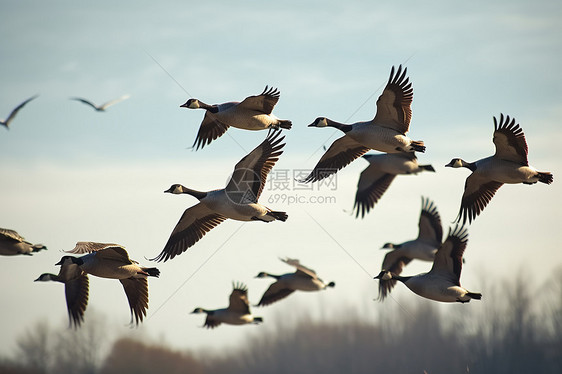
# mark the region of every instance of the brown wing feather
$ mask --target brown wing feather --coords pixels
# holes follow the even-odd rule
[[[234,285],[234,288],[229,297],[229,305],[228,309],[244,314],[250,314],[249,306],[249,302],[247,294],[247,287],[244,285],[239,283]]]
[[[397,255],[398,252],[394,251],[390,251],[385,255],[381,269],[389,271],[394,274],[398,275],[402,273],[404,267],[410,262],[411,262],[411,258],[406,257],[401,255]],[[397,281],[393,279],[387,280],[379,279],[379,299],[384,300],[395,286]]]
[[[515,123],[515,119],[510,119],[509,115],[504,118],[502,113],[498,124],[496,117],[493,117],[494,121],[494,130],[495,128],[493,139],[496,149],[495,156],[501,159],[512,161],[528,167],[528,146],[523,131],[518,124]]]
[[[294,290],[285,287],[279,282],[273,282],[264,293],[257,306],[266,306],[285,298],[294,292]]]
[[[376,165],[371,165],[362,172],[359,180],[353,209],[356,210],[356,219],[361,215],[362,219],[369,212],[384,194],[397,175],[392,174],[388,174],[376,169]]]
[[[404,134],[408,132],[412,114],[411,105],[413,98],[413,89],[408,77],[406,78],[407,68],[402,69],[401,64],[394,75],[394,67],[392,67],[389,80],[382,94],[377,101],[377,112],[373,122],[379,125],[392,128]]]
[[[466,227],[457,225],[454,230],[449,229],[449,233],[447,238],[440,247],[436,253],[433,265],[429,273],[438,273],[446,277],[458,286],[460,286],[460,278],[462,267],[462,257],[468,241],[468,233]]]
[[[146,311],[148,307],[148,282],[146,278],[129,278],[125,279],[120,279],[128,299],[131,312],[131,325],[133,322],[133,318],[137,325],[143,320],[146,315]]]
[[[216,119],[213,114],[206,110],[204,118],[200,126],[198,133],[194,142],[193,147],[197,150],[211,143],[211,141],[215,140],[224,134],[228,129],[229,125],[221,122]]]
[[[70,326],[77,328],[80,326],[84,319],[84,314],[87,307],[89,295],[89,279],[86,273],[82,272],[79,276],[71,280],[64,281],[65,287],[65,296]]]
[[[280,92],[275,88],[266,86],[262,93],[259,95],[253,96],[249,96],[239,104],[239,107],[243,107],[246,109],[253,110],[261,112],[265,114],[271,114],[280,97]]]
[[[419,221],[419,230],[418,239],[434,244],[436,247],[440,245],[442,241],[443,233],[442,225],[440,215],[433,201],[429,199],[422,197],[422,209]]]
[[[462,197],[460,210],[456,220],[456,222],[460,222],[462,218],[462,223],[465,224],[468,218],[469,223],[478,216],[491,200],[495,193],[503,184],[499,182],[485,180],[473,173],[466,179],[464,192]]]

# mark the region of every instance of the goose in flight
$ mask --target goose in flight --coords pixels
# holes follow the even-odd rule
[[[90,106],[96,110],[97,111],[104,111],[110,106],[129,98],[131,96],[127,94],[120,97],[116,99],[112,100],[109,101],[100,105],[97,105],[90,101],[83,98],[78,97],[74,97],[70,99],[73,100],[79,101]]]
[[[276,281],[270,285],[263,295],[257,306],[263,306],[271,304],[288,296],[297,290],[304,291],[317,291],[325,289],[328,287],[335,287],[335,282],[324,283],[317,275],[315,271],[300,264],[299,260],[287,258],[281,261],[298,269],[293,273],[289,273],[281,275],[275,275],[264,272],[259,273],[255,278],[263,278],[270,277],[275,279]]]
[[[230,102],[212,105],[206,104],[199,100],[192,98],[180,106],[185,108],[194,109],[202,108],[206,111],[193,146],[196,150],[203,147],[224,134],[230,126],[247,130],[280,129],[278,128],[290,129],[292,125],[291,121],[277,118],[272,112],[280,97],[280,93],[277,89],[266,86],[264,90],[260,95],[248,97],[241,102]]]
[[[166,192],[174,194],[188,194],[197,198],[199,203],[185,210],[176,226],[173,230],[162,252],[151,260],[156,261],[166,261],[182,253],[194,244],[213,228],[228,218],[241,221],[257,221],[270,222],[275,220],[286,221],[288,216],[285,212],[273,211],[257,202],[265,184],[267,176],[277,161],[282,152],[285,143],[281,144],[284,138],[280,137],[280,131],[272,131],[264,141],[236,164],[234,171],[226,187],[221,189],[204,192],[193,190],[178,184],[172,185]]]
[[[0,255],[10,256],[17,255],[31,255],[42,250],[47,250],[47,247],[41,244],[33,244],[27,241],[20,235],[16,231],[2,228],[0,228]]]
[[[496,150],[495,155],[472,162],[467,162],[459,158],[454,158],[445,166],[455,168],[466,167],[472,172],[466,180],[459,213],[456,220],[465,224],[467,220],[470,224],[488,204],[498,189],[504,184],[534,184],[538,182],[549,184],[553,183],[553,175],[549,172],[540,172],[528,164],[528,148],[523,131],[515,120],[501,114],[499,122],[493,116],[494,124],[493,142]]]
[[[246,286],[240,283],[236,284],[233,284],[233,290],[229,297],[229,306],[225,308],[213,310],[209,310],[199,307],[194,309],[190,314],[198,314],[205,313],[207,316],[203,327],[210,328],[214,328],[218,326],[222,323],[233,325],[256,324],[263,322],[263,317],[256,317],[251,314],[248,298],[248,291]]]
[[[436,252],[432,268],[428,273],[424,273],[413,276],[401,276],[388,270],[383,270],[374,278],[384,281],[397,280],[403,283],[412,291],[422,297],[433,300],[443,302],[459,302],[464,303],[468,302],[472,299],[480,300],[482,296],[480,293],[473,293],[462,287],[460,283],[460,278],[462,266],[462,257],[468,241],[468,234],[466,228],[457,225],[453,231],[449,228],[449,233],[447,238]]]
[[[117,279],[121,282],[127,297],[129,303],[131,314],[131,325],[133,322],[133,317],[137,325],[141,322],[146,315],[146,311],[148,307],[148,287],[147,276],[159,277],[160,271],[156,268],[140,267],[136,261],[130,259],[128,254],[124,247],[117,244],[113,244],[90,242],[78,242],[73,250],[65,251],[66,253],[81,254],[86,254],[79,257],[64,255],[56,265],[65,266],[76,272],[81,271],[88,274],[102,278]]]
[[[377,101],[377,111],[375,117],[370,121],[345,124],[334,121],[324,117],[319,117],[308,127],[333,127],[342,131],[345,135],[335,141],[323,155],[311,173],[302,182],[312,182],[321,180],[341,169],[371,149],[389,153],[411,153],[415,151],[424,152],[425,148],[423,141],[415,141],[404,135],[408,132],[412,114],[411,107],[413,96],[413,89],[409,80],[406,76],[407,68],[402,69],[401,64],[397,71],[392,67],[388,82],[382,94]]]
[[[370,211],[387,190],[394,179],[398,175],[414,175],[424,171],[436,172],[432,165],[420,165],[414,153],[384,153],[382,154],[368,154],[363,156],[370,164],[367,168],[362,171],[359,178],[355,200],[354,207],[357,219],[360,215],[362,219]]]
[[[79,328],[84,319],[84,314],[88,303],[89,291],[89,280],[87,274],[81,270],[78,266],[73,265],[70,261],[61,265],[58,275],[47,273],[41,274],[35,281],[47,282],[48,281],[54,281],[62,283],[65,285],[65,295],[70,327]]]
[[[29,102],[33,100],[39,96],[37,95],[36,95],[29,98],[20,104],[12,110],[8,117],[4,120],[0,120],[0,125],[2,125],[8,129],[9,131],[9,126],[19,111],[20,110]]]
[[[422,208],[419,219],[418,225],[419,229],[417,238],[400,244],[386,243],[382,249],[392,249],[385,255],[381,269],[385,270],[397,275],[401,274],[404,267],[414,259],[433,262],[436,253],[441,244],[443,233],[440,215],[433,201],[427,198],[422,197]],[[379,299],[384,300],[396,283],[396,279],[385,280],[379,279]]]

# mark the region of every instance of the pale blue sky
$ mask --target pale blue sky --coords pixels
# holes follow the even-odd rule
[[[266,84],[281,89],[281,98],[273,113],[293,121],[293,129],[285,133],[287,145],[276,170],[311,169],[322,154],[321,147],[340,136],[334,129],[306,128],[319,115],[346,123],[373,118],[376,101],[393,65],[405,63],[414,88],[413,115],[410,137],[426,141],[427,152],[418,158],[435,166],[437,173],[397,178],[373,212],[360,222],[343,211],[351,209],[358,176],[367,163],[359,159],[338,174],[338,190],[288,191],[287,195],[335,197],[336,203],[291,205],[271,202],[280,191],[264,190],[263,203],[290,215],[287,223],[223,223],[182,256],[160,265],[162,278],[150,280],[149,320],[139,329],[150,336],[161,337],[177,347],[206,348],[218,340],[238,344],[250,334],[260,334],[259,328],[222,327],[212,333],[199,328],[203,317],[186,314],[196,306],[224,307],[233,280],[247,282],[251,300],[256,303],[269,282],[252,279],[260,270],[281,273],[292,270],[276,258],[280,256],[297,257],[327,280],[336,280],[337,287],[319,295],[298,295],[256,313],[271,321],[303,309],[324,316],[322,309],[346,304],[385,309],[393,300],[372,304],[378,283],[368,278],[377,274],[384,252],[377,250],[387,241],[401,242],[415,237],[422,194],[434,200],[441,213],[446,231],[457,213],[467,171],[443,168],[453,156],[472,161],[492,154],[493,117],[503,113],[515,117],[526,133],[531,165],[555,173],[554,185],[505,186],[471,227],[462,284],[472,290],[532,267],[536,285],[543,284],[560,263],[560,174],[562,163],[557,155],[561,113],[562,3],[555,1],[446,2],[440,1],[378,4],[366,1],[342,2],[335,1],[283,2],[101,1],[88,5],[72,2],[0,1],[3,21],[0,25],[0,118],[29,96],[41,94],[18,114],[9,131],[0,128],[1,185],[0,227],[15,229],[31,241],[45,243],[50,249],[31,258],[1,258],[5,271],[1,272],[3,308],[1,353],[9,353],[15,337],[40,317],[55,325],[65,325],[66,315],[62,285],[32,283],[41,272],[56,272],[61,253],[83,240],[114,242],[126,245],[132,258],[143,262],[159,253],[183,210],[196,202],[193,198],[162,193],[174,182],[203,190],[223,187],[235,163],[263,139],[267,133],[233,130],[197,153],[187,149],[193,142],[204,112],[178,108],[191,96],[210,103],[238,100],[261,92]],[[126,299],[117,281],[91,280],[90,306],[120,326],[129,320]],[[132,97],[100,114],[68,97],[81,96],[100,103],[128,93]],[[422,300],[398,284],[395,298]],[[405,275],[428,270],[429,263],[408,266]],[[188,278],[219,247],[218,251],[192,278]],[[482,308],[477,301],[468,305],[444,307]]]

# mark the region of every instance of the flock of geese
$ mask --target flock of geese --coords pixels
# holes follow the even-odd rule
[[[466,181],[455,226],[450,228],[444,241],[440,215],[433,201],[422,196],[418,238],[399,244],[386,243],[383,248],[391,250],[385,255],[379,274],[374,278],[379,280],[379,299],[384,301],[398,281],[420,296],[436,301],[465,303],[482,297],[481,293],[471,292],[461,286],[460,277],[468,236],[466,223],[470,224],[484,209],[502,184],[518,184],[553,183],[552,173],[539,171],[529,165],[527,145],[523,131],[513,118],[501,114],[499,120],[494,116],[493,142],[496,150],[494,155],[471,163],[455,157],[446,166],[456,168],[465,167],[472,171]],[[197,243],[212,229],[227,219],[242,221],[285,222],[288,217],[286,212],[275,210],[258,203],[269,173],[282,154],[285,145],[282,131],[292,128],[291,121],[277,118],[272,112],[280,97],[278,89],[265,87],[261,94],[247,97],[244,101],[210,105],[192,97],[180,107],[206,110],[194,143],[195,150],[201,149],[225,133],[230,126],[246,130],[269,130],[265,139],[237,163],[225,188],[208,191],[198,191],[176,183],[163,192],[192,195],[199,202],[186,209],[173,229],[163,249],[151,261],[164,262],[175,258]],[[407,75],[407,69],[392,67],[387,84],[377,101],[376,115],[369,121],[345,124],[320,116],[308,127],[334,127],[345,134],[331,144],[309,175],[300,182],[313,183],[332,175],[363,155],[370,165],[360,174],[354,205],[355,217],[362,218],[372,210],[397,175],[414,174],[424,171],[435,172],[433,165],[419,165],[415,152],[425,152],[424,141],[410,139],[407,135],[412,115],[413,88]],[[61,266],[58,274],[44,273],[35,280],[63,282],[70,324],[77,328],[82,323],[89,296],[88,275],[120,280],[127,297],[131,313],[131,323],[142,323],[148,307],[148,277],[158,277],[161,271],[154,267],[143,267],[131,259],[123,246],[109,243],[80,242],[55,265]],[[284,258],[282,262],[295,268],[295,272],[277,275],[261,271],[255,278],[271,278],[275,280],[264,293],[257,306],[266,306],[283,299],[296,291],[320,291],[335,286],[334,282],[324,283],[313,270],[301,264],[298,259]],[[262,322],[262,318],[251,314],[246,285],[234,283],[227,308],[211,310],[197,307],[192,313],[206,313],[205,327],[214,328],[222,323],[237,325]],[[0,229],[0,255],[30,255],[47,247],[28,242],[14,230]],[[414,259],[433,263],[429,272],[411,276],[401,276],[404,267]],[[101,111],[129,96],[125,96],[98,106],[85,99],[72,98]],[[17,106],[2,124],[7,128],[21,108],[37,96],[33,96]],[[371,149],[382,153],[365,155]]]

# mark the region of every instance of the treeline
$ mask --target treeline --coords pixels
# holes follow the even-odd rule
[[[46,340],[54,335],[47,326],[40,325],[18,340],[18,357],[0,362],[0,373],[84,373],[107,374],[182,373],[205,374],[240,373],[384,373],[488,373],[492,374],[541,373],[562,373],[562,276],[539,289],[530,289],[524,278],[512,279],[509,284],[500,284],[485,292],[488,302],[482,313],[475,315],[466,308],[439,308],[437,303],[423,302],[414,307],[408,306],[407,316],[396,307],[396,311],[378,315],[371,321],[361,318],[353,309],[341,310],[341,321],[319,321],[304,317],[296,324],[283,325],[279,320],[274,327],[262,325],[269,332],[244,342],[243,346],[222,356],[194,354],[186,351],[179,351],[154,343],[126,338],[117,339],[108,353],[100,351],[103,327],[96,325],[72,334],[55,335],[54,343]]]

